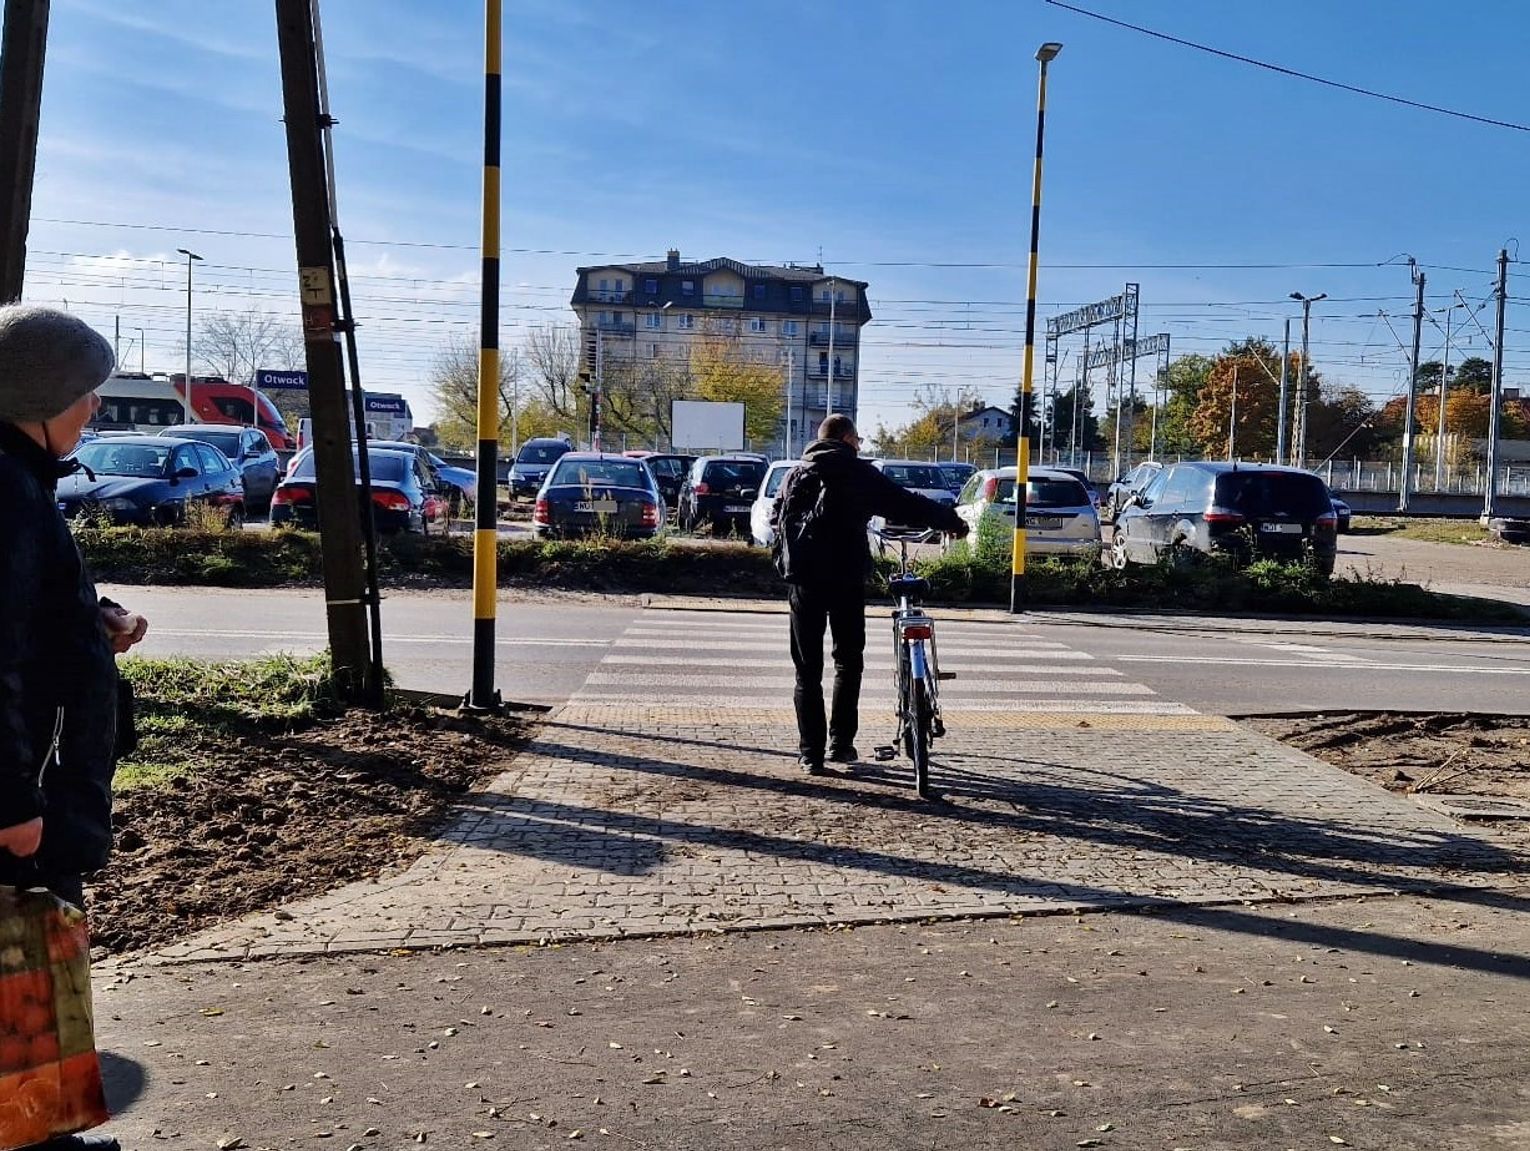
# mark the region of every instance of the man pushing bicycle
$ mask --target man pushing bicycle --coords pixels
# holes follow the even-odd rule
[[[867,528],[873,515],[909,527],[932,528],[963,538],[969,529],[952,508],[901,487],[858,455],[861,442],[853,421],[843,414],[829,415],[818,428],[818,439],[804,450],[802,464],[787,474],[772,510],[776,567],[788,585],[792,657],[795,670],[794,703],[799,735],[799,766],[810,775],[823,774],[825,760],[849,764],[859,757],[854,746],[865,648],[865,585],[872,565]],[[826,721],[822,686],[825,625],[832,632],[835,673],[831,711]]]

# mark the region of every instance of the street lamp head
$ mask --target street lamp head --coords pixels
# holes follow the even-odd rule
[[[203,257],[185,248],[178,248],[177,252],[188,257],[188,260],[192,260],[201,261]]]
[[[1317,302],[1327,298],[1327,293],[1325,292],[1311,298],[1311,302]]]
[[[1289,298],[1300,302],[1305,300],[1304,295],[1298,291],[1294,291],[1289,294]]]
[[[1036,59],[1044,65],[1055,59],[1064,46],[1058,42],[1046,42],[1037,50]]]

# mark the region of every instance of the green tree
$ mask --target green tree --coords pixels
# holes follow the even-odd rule
[[[1076,383],[1072,388],[1054,393],[1050,398],[1048,419],[1052,429],[1050,441],[1056,451],[1062,452],[1076,446],[1080,451],[1093,451],[1103,446],[1098,419],[1094,412],[1092,395],[1088,389],[1083,389]]]
[[[690,370],[699,399],[717,402],[737,402],[745,404],[745,433],[752,443],[768,444],[777,438],[785,401],[783,375],[780,367],[772,362],[751,356],[739,340],[725,330],[706,333],[692,345]]]
[[[1178,455],[1193,454],[1199,451],[1199,444],[1190,429],[1190,421],[1214,362],[1211,357],[1198,354],[1189,354],[1174,359],[1163,374],[1162,387],[1163,404],[1158,416],[1157,441],[1161,455]],[[1147,416],[1151,433],[1151,413]]]
[[[1456,390],[1485,395],[1490,391],[1492,378],[1492,366],[1489,361],[1480,357],[1468,357],[1453,369],[1451,376],[1451,387]],[[1447,418],[1449,413],[1447,400]]]
[[[450,345],[439,352],[430,372],[430,386],[438,414],[436,429],[441,443],[449,447],[470,449],[478,440],[477,409],[479,366],[479,350],[475,342],[469,339]],[[499,425],[499,442],[510,443],[512,431],[512,410],[521,369],[519,357],[515,351],[501,352],[496,403]]]

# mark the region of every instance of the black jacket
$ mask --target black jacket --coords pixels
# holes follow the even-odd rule
[[[85,875],[104,866],[111,843],[111,780],[114,773],[118,692],[116,668],[96,591],[55,501],[57,478],[69,469],[12,426],[0,423],[0,826],[12,826],[42,815],[45,824],[40,852],[27,862],[0,848],[0,883]]]
[[[823,582],[831,586],[861,586],[873,568],[868,538],[868,521],[879,514],[895,524],[957,532],[965,525],[954,509],[899,486],[847,444],[837,440],[817,440],[806,448],[801,459],[807,467],[793,471],[782,485],[772,512],[772,521],[779,531],[779,518],[786,494],[801,472],[811,471],[820,477],[824,485],[824,514],[827,530],[822,533],[827,554],[813,567],[824,574]]]

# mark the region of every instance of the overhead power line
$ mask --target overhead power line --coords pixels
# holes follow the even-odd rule
[[[1045,0],[1052,5],[1106,23],[1171,43],[1287,76],[1374,99],[1473,122],[1530,133],[1530,125],[1476,114],[1381,92],[1321,77],[1133,24],[1059,0]]]

